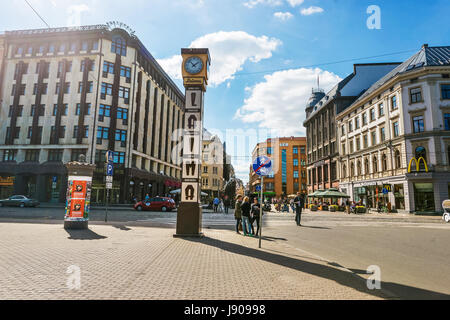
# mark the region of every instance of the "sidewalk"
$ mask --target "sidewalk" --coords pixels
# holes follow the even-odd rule
[[[201,239],[189,239],[173,238],[174,229],[168,229],[97,225],[91,225],[88,231],[66,231],[59,224],[26,224],[0,223],[0,271],[0,299],[74,299],[78,300],[97,299],[196,299],[200,300],[259,299],[291,300],[304,299],[370,299],[389,298],[378,290],[367,290],[365,281],[350,272],[274,239],[263,239],[263,249],[258,249],[258,239],[246,237],[227,230],[205,230],[205,237]],[[68,290],[67,280],[75,275],[67,273],[69,266],[74,266],[71,270],[81,270],[80,290]]]

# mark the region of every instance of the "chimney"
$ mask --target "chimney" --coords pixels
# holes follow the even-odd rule
[[[428,48],[428,44],[424,44],[423,43],[422,48]]]

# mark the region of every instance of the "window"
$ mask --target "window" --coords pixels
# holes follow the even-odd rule
[[[118,108],[117,111],[117,119],[122,119],[124,125],[127,125],[128,121],[128,109],[122,108]]]
[[[370,110],[370,121],[374,121],[376,119],[375,114],[375,109],[373,108],[371,109]]]
[[[342,175],[344,178],[347,177],[347,167],[344,163],[342,166]]]
[[[111,51],[113,53],[118,54],[124,56],[126,56],[126,48],[127,50],[126,44],[126,40],[119,36],[114,36],[112,40]]]
[[[341,129],[341,133],[343,137],[345,134],[345,126],[342,126]]]
[[[384,142],[385,140],[385,128],[383,127],[381,128],[380,129],[380,142]]]
[[[92,93],[93,89],[93,83],[94,82],[90,81],[86,84],[88,84],[87,88],[87,92],[85,93]],[[83,89],[83,82],[79,82],[78,93],[82,93]]]
[[[27,50],[27,54],[32,55],[34,50],[35,49],[31,46],[29,46]]]
[[[41,94],[43,95],[47,94],[48,86],[48,84],[46,83],[42,83],[41,90]],[[34,84],[33,91],[33,95],[37,95],[39,86],[37,85],[39,84]]]
[[[293,177],[295,178],[299,178],[299,175],[298,171],[294,171],[293,173]]]
[[[203,173],[208,173],[208,168],[209,167],[205,166],[203,168]]]
[[[125,104],[128,104],[129,102],[129,96],[130,90],[129,88],[121,87],[119,89],[119,97],[124,99]]]
[[[103,67],[103,76],[106,77],[107,77],[108,73],[113,74],[114,74],[114,63],[110,63],[112,62],[105,61]]]
[[[359,129],[360,128],[360,124],[359,117],[356,117],[355,120],[355,129]]]
[[[300,147],[300,153],[302,154],[306,154],[306,147]]]
[[[353,123],[354,122],[350,121],[348,123],[348,132],[352,132],[353,130]]]
[[[104,119],[104,117],[110,117],[111,107],[111,106],[100,104],[99,113],[99,121],[103,121]]]
[[[424,117],[422,116],[417,116],[413,117],[413,132],[415,133],[419,133],[424,131]]]
[[[108,83],[102,83],[101,94],[101,98],[104,99],[106,98],[106,95],[112,95],[112,91],[113,85]]]
[[[71,161],[79,161],[80,156],[82,155],[86,156],[86,149],[73,149],[71,152]]]
[[[22,46],[18,46],[17,48],[16,46],[16,55],[22,55],[24,50]]]
[[[268,155],[272,154],[272,149],[273,151],[272,147],[267,147],[266,151]]]
[[[121,142],[121,146],[124,147],[126,146],[127,131],[125,130],[123,130],[117,129],[115,133],[115,141],[119,141]]]
[[[86,51],[88,50],[88,46],[89,46],[87,41],[83,41],[81,47],[81,51]]]
[[[39,158],[40,150],[26,150],[25,159],[25,161],[39,161]]]
[[[43,45],[40,45],[38,50],[39,54],[44,54],[45,52],[45,48],[47,48]]]
[[[352,154],[354,151],[354,143],[352,139],[350,142],[349,140],[349,145],[350,153]]]
[[[397,121],[393,123],[393,135],[394,137],[398,137],[399,135],[399,122]]]
[[[369,161],[366,157],[364,164],[364,174],[368,174],[370,173],[369,170],[370,172],[369,165]]]
[[[364,135],[363,136],[363,147],[366,148],[368,147],[368,135],[366,134]]]
[[[293,165],[294,167],[298,167],[299,164],[298,159],[294,159],[293,161]]]
[[[97,142],[98,144],[102,144],[102,139],[108,139],[109,137],[109,128],[105,127],[98,127],[97,136]]]
[[[393,110],[397,109],[398,105],[397,107],[397,96],[395,95],[391,97],[391,109]]]
[[[381,104],[379,106],[379,117],[384,116],[384,106],[385,105]]]
[[[125,162],[125,152],[114,152],[113,162],[116,164],[124,164]]]
[[[345,143],[342,143],[342,152],[344,156],[346,153],[346,147]]]
[[[51,43],[49,46],[49,48],[48,53],[52,53],[52,55],[55,51],[55,44]]]
[[[396,150],[395,153],[395,158],[396,168],[399,169],[401,168],[401,155],[399,150]]]
[[[378,172],[378,163],[377,158],[375,155],[373,158],[373,172],[376,173]]]
[[[367,114],[365,111],[362,115],[362,118],[363,126],[367,125],[368,121],[367,123]]]
[[[422,102],[422,97],[421,88],[412,88],[414,89],[410,89],[410,103],[415,103]]]
[[[353,162],[352,161],[350,168],[350,175],[351,177],[355,176],[355,167]]]
[[[95,162],[98,163],[105,163],[106,161],[106,150],[96,150],[95,158]]]
[[[360,139],[359,137],[357,138],[356,139],[356,150],[358,150],[358,152],[361,148]]]
[[[94,51],[98,50],[99,46],[98,40],[94,40],[92,43],[92,50]]]
[[[293,147],[293,154],[298,154],[298,147]]]
[[[125,77],[128,83],[131,82],[131,68],[123,66],[121,66],[120,72],[120,76],[123,77]]]
[[[62,149],[50,149],[48,152],[48,161],[54,162],[61,161],[62,161],[63,151]]]
[[[382,170],[384,173],[387,169],[387,158],[386,154],[383,154],[382,157]]]
[[[426,162],[427,158],[426,149],[422,146],[420,146],[415,149],[415,157],[418,161],[419,158],[421,158],[425,159]],[[423,161],[420,161],[419,167],[419,171],[424,171],[425,169],[425,165]]]
[[[3,157],[3,162],[14,161],[16,160],[17,150],[4,150]]]
[[[59,52],[62,53],[64,53],[66,48],[66,45],[64,44],[60,44],[59,48]]]
[[[444,124],[445,130],[450,130],[450,113],[445,113],[444,116]]]
[[[377,144],[376,133],[377,132],[373,131],[371,133],[371,138],[372,146],[376,145]]]
[[[450,99],[450,84],[442,84],[441,87],[441,98],[445,100],[446,100]]]
[[[69,94],[70,92],[70,83],[66,82],[68,83],[65,83],[64,88],[64,94]]]
[[[95,67],[95,61],[92,60],[88,60],[89,67],[89,71],[94,71]],[[86,65],[86,60],[82,60],[81,63],[80,68],[80,72],[84,72]]]
[[[218,172],[218,168],[217,167],[213,167],[213,174],[216,174],[217,176]]]

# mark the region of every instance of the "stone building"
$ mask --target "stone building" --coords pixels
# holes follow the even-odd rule
[[[184,106],[184,95],[130,29],[121,24],[109,24],[82,27],[26,30],[5,32],[3,61],[0,76],[1,103],[0,126],[0,177],[14,182],[7,190],[0,185],[1,195],[21,194],[28,195],[42,201],[64,201],[67,179],[64,163],[78,159],[81,154],[85,155],[88,162],[97,164],[93,182],[92,202],[103,203],[105,199],[104,167],[106,150],[114,151],[114,182],[111,197],[111,203],[127,203],[135,196],[141,199],[147,192],[153,195],[161,195],[178,186],[181,178],[181,169],[171,152],[178,143],[172,140],[172,133],[183,126]]]
[[[417,53],[376,82],[350,106],[336,116],[339,134],[340,174],[340,187],[356,201],[363,201],[370,209],[388,205],[399,212],[438,212],[442,210],[441,204],[444,199],[450,198],[450,47],[431,47],[425,45]]]
[[[348,76],[337,84],[326,95],[321,89],[315,89],[306,105],[306,119],[303,124],[307,131],[308,193],[329,188],[339,188],[339,174],[338,170],[339,154],[339,150],[337,144],[336,120],[336,115],[343,111],[376,81],[400,64],[398,63],[375,63],[371,64],[355,64],[353,73]]]

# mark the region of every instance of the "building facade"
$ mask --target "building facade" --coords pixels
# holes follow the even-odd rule
[[[306,137],[281,137],[283,138],[268,139],[264,142],[257,144],[252,153],[252,159],[256,159],[259,156],[264,155],[271,158],[274,172],[271,176],[264,177],[264,188],[263,192],[270,197],[285,197],[300,192],[307,193],[306,158]],[[249,183],[250,193],[255,193],[257,185],[261,185],[261,178],[254,172],[252,167],[250,167]]]
[[[339,139],[340,167],[341,177],[340,184],[342,189],[356,201],[361,201],[371,208],[382,206],[389,206],[399,212],[437,212],[442,211],[441,205],[443,200],[450,198],[450,47],[429,47],[425,44],[422,49],[374,84],[349,107],[337,116]]]
[[[354,72],[341,81],[326,94],[321,89],[315,89],[306,105],[306,119],[303,124],[306,129],[307,134],[308,188],[308,193],[329,188],[339,188],[339,174],[338,170],[339,154],[339,150],[337,144],[336,115],[344,110],[354,102],[361,93],[368,88],[376,81],[400,64],[398,63],[381,63],[379,64],[354,64]]]
[[[203,150],[202,172],[201,176],[202,182],[202,191],[206,193],[211,197],[219,197],[224,188],[225,184],[229,180],[225,180],[224,173],[225,164],[224,161],[224,153],[225,155],[224,146],[217,135],[213,135],[206,130],[204,130],[203,137]]]
[[[115,203],[129,203],[133,197],[142,198],[145,194],[162,195],[180,184],[181,168],[177,161],[179,156],[172,152],[178,143],[172,137],[174,131],[183,127],[184,107],[184,95],[173,82],[135,35],[129,30],[109,24],[74,28],[43,29],[6,32],[4,38],[4,50],[2,70],[0,81],[1,94],[0,137],[0,176],[14,183],[8,190],[3,188],[2,195],[21,194],[28,195],[42,201],[64,201],[67,179],[64,163],[78,159],[83,153],[88,162],[98,164],[94,175],[91,202],[104,203],[106,194],[104,176],[105,153],[109,150],[114,151],[114,182],[110,202]]]

